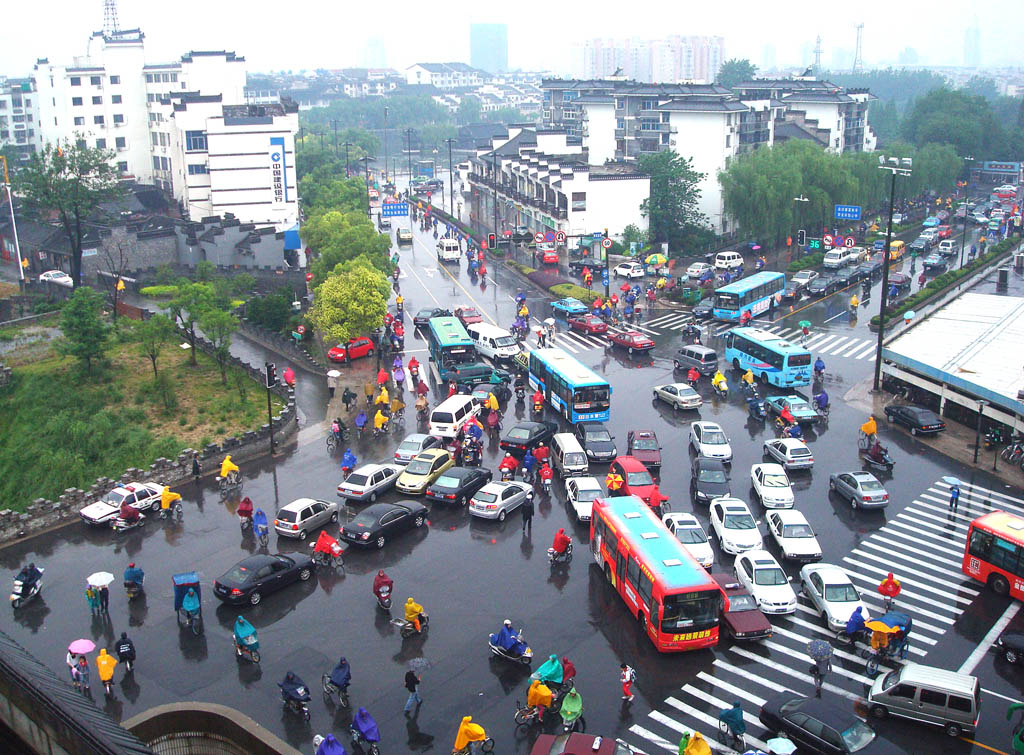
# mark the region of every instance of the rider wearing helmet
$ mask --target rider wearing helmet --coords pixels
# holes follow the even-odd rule
[[[506,452],[505,456],[499,464],[499,471],[503,471],[508,470],[514,478],[515,473],[519,466],[519,463],[516,458],[512,456],[510,452]]]
[[[825,370],[825,363],[819,355],[814,363],[813,369],[816,376],[819,376],[823,374]]]
[[[126,586],[130,584],[135,586],[142,587],[144,579],[144,572],[140,567],[139,569],[133,561],[128,566],[123,575],[123,581]]]
[[[420,619],[423,612],[423,607],[415,602],[411,596],[406,601],[404,609],[406,621],[413,625],[418,634],[421,630],[421,623]]]
[[[689,383],[695,383],[699,381],[700,377],[700,372],[694,367],[690,367],[687,374],[687,378]]]

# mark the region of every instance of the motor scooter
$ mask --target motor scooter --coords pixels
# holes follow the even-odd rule
[[[498,657],[508,661],[521,663],[524,665],[528,665],[532,662],[533,652],[526,642],[522,632],[520,631],[516,638],[526,647],[521,653],[517,653],[502,647],[495,642],[496,634],[489,635],[488,645],[491,652]]]
[[[138,597],[143,591],[143,585],[141,582],[129,581],[124,581],[123,584],[128,600],[131,601]]]
[[[145,522],[145,516],[140,513],[137,518],[130,520],[126,520],[118,516],[111,520],[111,527],[115,533],[122,533],[144,526]]]
[[[417,634],[414,623],[403,618],[391,619],[391,624],[399,628],[400,633],[403,638],[407,638]],[[425,613],[421,613],[419,617],[420,625],[420,634],[424,634],[428,628],[429,622],[429,616]]]
[[[391,590],[390,586],[385,584],[377,591],[376,595],[378,607],[386,611],[392,607]]]
[[[21,572],[14,578],[10,600],[11,604],[14,609],[18,609],[33,599],[40,593],[42,586],[42,575],[45,569],[37,567],[39,574],[36,579],[27,590],[24,583]]]
[[[552,548],[548,548],[547,551],[549,562],[553,566],[571,563],[573,548],[571,541],[562,553],[558,553]]]
[[[289,673],[290,679],[279,683],[281,699],[287,711],[300,715],[308,722],[310,716],[308,704],[311,698],[308,689],[302,680],[295,674]]]

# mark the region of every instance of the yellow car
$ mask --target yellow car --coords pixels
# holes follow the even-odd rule
[[[445,471],[454,465],[454,460],[447,450],[434,448],[422,452],[413,458],[399,477],[395,487],[400,491],[407,494],[423,494],[427,488]]]

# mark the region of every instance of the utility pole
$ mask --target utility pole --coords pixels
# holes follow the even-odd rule
[[[3,162],[3,172],[4,186],[6,190],[9,206],[16,257],[19,275],[19,284],[21,289],[24,290],[25,281],[24,268],[24,264],[21,256],[13,203],[13,195],[12,186],[9,175],[6,156],[0,155],[0,158]]]
[[[883,340],[885,329],[885,313],[887,302],[892,233],[896,178],[897,175],[909,176],[912,172],[912,158],[899,158],[891,157],[887,158],[879,155],[879,169],[890,171],[892,176],[891,181],[889,213],[883,260],[878,333],[876,352],[873,388],[875,392],[879,391]]]
[[[276,367],[274,363],[265,362],[265,383],[267,398],[268,422],[271,454],[275,454],[275,446],[273,434],[273,421],[271,395],[271,388],[275,386],[277,382],[276,375]]]
[[[385,105],[384,112],[384,149],[385,153],[384,170],[384,183],[387,183],[388,163],[388,120],[389,108]]]
[[[349,148],[353,144],[347,141],[342,144],[345,148],[346,154],[346,158],[345,162],[346,166],[346,178],[350,176],[349,159]]]
[[[604,256],[605,280],[605,301],[608,301],[610,294],[610,259],[609,250],[604,247],[602,242],[601,248]],[[603,239],[608,239],[608,229],[605,227],[603,234]]]
[[[448,138],[444,140],[448,147],[449,179],[449,213],[453,218],[455,215],[455,208],[453,196],[453,184],[454,180],[452,158],[452,144],[456,141],[452,138]]]
[[[963,268],[964,247],[965,247],[968,224],[968,217],[969,193],[968,189],[970,178],[970,165],[975,159],[971,156],[963,157],[967,170],[968,178],[965,186],[964,197],[964,207],[963,230],[961,248],[959,258],[959,267]]]
[[[337,137],[338,119],[332,119],[332,123],[334,132],[334,149],[336,158],[338,155],[338,144]]]
[[[409,177],[408,190],[410,201],[412,197],[412,182],[413,174],[411,160],[411,137],[414,131],[411,127],[404,130],[407,138],[408,159]]]
[[[497,205],[498,201],[497,189],[498,183],[498,177],[496,163],[496,151],[492,151],[492,171],[493,191],[492,195],[493,203],[493,224],[496,242],[497,246],[498,231],[498,209]]]

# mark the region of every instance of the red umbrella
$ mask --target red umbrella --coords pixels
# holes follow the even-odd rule
[[[890,572],[886,578],[879,584],[877,589],[880,594],[886,597],[893,598],[900,594],[902,588],[899,581],[894,577],[893,573]]]
[[[611,303],[613,304],[617,304],[619,300],[619,298],[614,293],[610,298]]]
[[[389,378],[387,370],[383,368],[381,368],[377,376],[377,385],[383,385],[387,383]]]
[[[623,292],[627,292],[627,291],[631,290],[631,285],[627,282],[621,285],[619,290]]]

